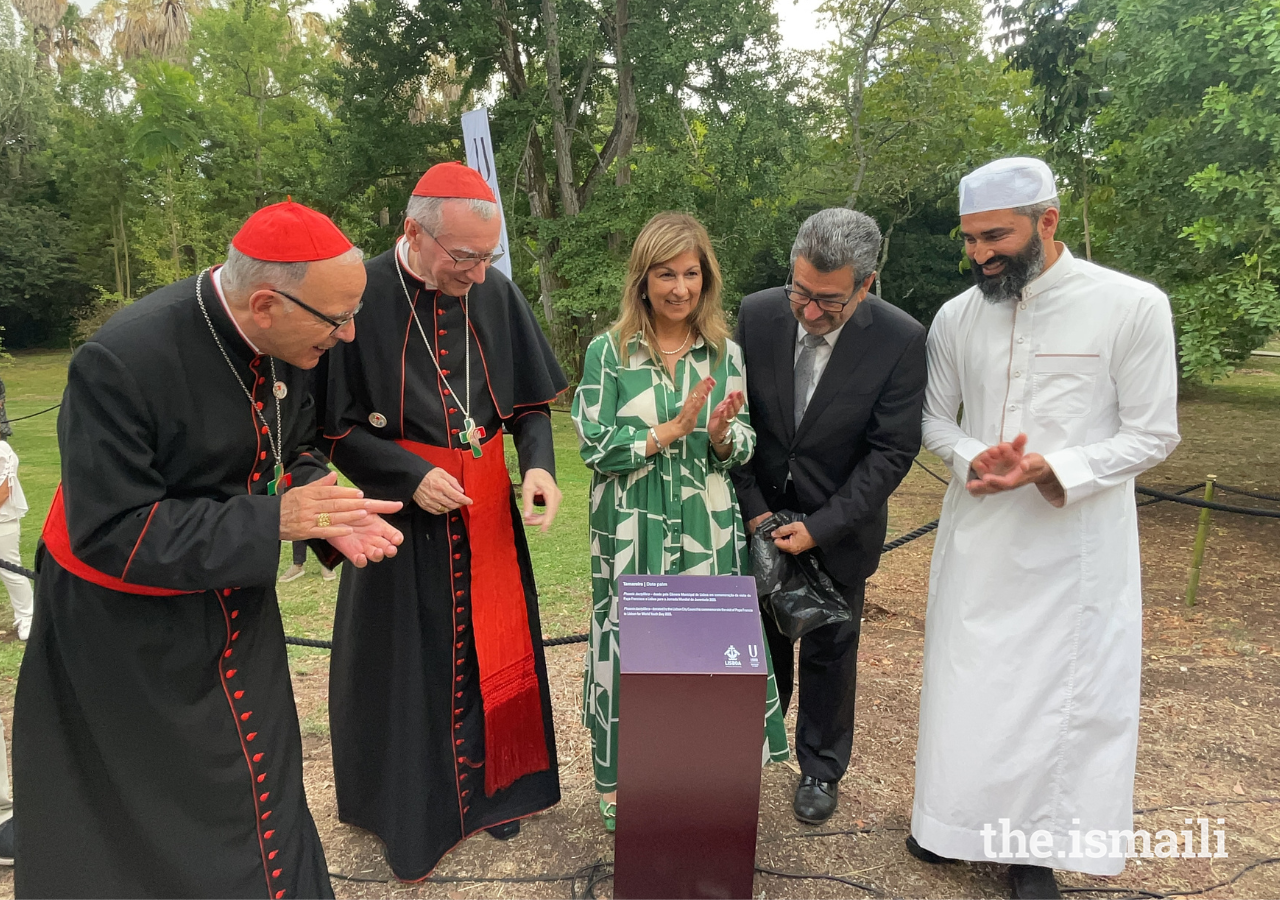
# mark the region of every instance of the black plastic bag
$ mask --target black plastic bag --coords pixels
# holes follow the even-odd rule
[[[793,641],[821,626],[850,622],[852,613],[846,601],[812,550],[793,555],[778,549],[772,539],[773,532],[782,525],[803,520],[803,516],[788,510],[783,510],[773,514],[759,525],[751,539],[750,554],[763,614],[771,617],[780,632]]]

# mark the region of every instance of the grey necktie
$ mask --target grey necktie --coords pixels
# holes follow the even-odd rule
[[[795,408],[795,426],[798,427],[804,415],[810,394],[810,388],[813,382],[816,357],[816,349],[826,341],[823,336],[806,333],[803,338],[803,346],[794,368]]]

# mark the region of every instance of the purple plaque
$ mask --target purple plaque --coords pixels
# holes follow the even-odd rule
[[[763,674],[762,634],[755,579],[748,576],[623,576],[619,578],[619,635],[621,674]]]
[[[754,578],[736,576],[649,576],[619,577],[620,694],[618,752],[618,814],[615,840],[614,897],[624,898],[751,898],[762,760],[767,671]]]

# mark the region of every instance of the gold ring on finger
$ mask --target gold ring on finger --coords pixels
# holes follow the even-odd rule
[[[316,517],[316,526],[319,528],[327,528],[331,526],[331,521],[329,513],[319,513]]]

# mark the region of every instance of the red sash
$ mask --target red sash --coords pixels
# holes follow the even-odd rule
[[[473,503],[461,508],[471,552],[471,606],[485,724],[485,790],[488,797],[524,776],[550,768],[529,623],[510,510],[511,483],[506,464],[502,431],[482,445],[482,456],[476,459],[469,450],[456,450],[403,440],[396,443],[454,476]]]
[[[60,566],[80,578],[107,589],[136,595],[164,597],[185,595],[198,592],[175,590],[129,583],[95,569],[78,559],[72,551],[67,525],[61,484],[58,484],[41,536],[47,550]]]

